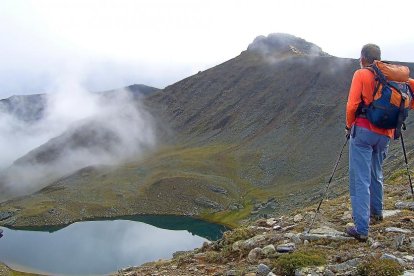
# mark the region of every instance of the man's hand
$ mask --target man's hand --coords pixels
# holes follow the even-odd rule
[[[345,127],[345,132],[347,140],[349,138],[351,133],[351,129],[347,127]]]

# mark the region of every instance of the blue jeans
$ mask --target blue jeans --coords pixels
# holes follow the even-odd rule
[[[386,136],[375,133],[365,128],[354,126],[355,129],[352,128],[349,149],[349,164],[350,194],[352,209],[352,213],[357,232],[362,235],[368,235],[369,223],[370,215],[382,215],[383,205],[383,180],[382,165],[387,154],[390,138]]]

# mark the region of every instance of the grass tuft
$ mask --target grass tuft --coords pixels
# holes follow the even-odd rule
[[[274,263],[275,269],[278,275],[295,275],[295,271],[300,268],[304,267],[326,265],[326,256],[322,252],[314,250],[309,251],[297,251],[293,253],[280,256]]]
[[[404,268],[398,263],[392,260],[388,259],[370,258],[358,266],[357,271],[358,275],[367,276],[395,276],[400,275],[404,272]]]

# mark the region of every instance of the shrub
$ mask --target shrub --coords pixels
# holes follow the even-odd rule
[[[314,250],[308,251],[298,251],[293,253],[280,256],[274,263],[277,273],[281,275],[295,275],[295,270],[299,268],[311,266],[318,266],[326,264],[326,256],[322,253],[318,251]]]
[[[222,260],[221,254],[219,252],[213,251],[209,251],[204,254],[206,254],[205,257],[206,262],[211,263],[220,263]]]
[[[232,244],[237,241],[241,240],[245,240],[250,238],[254,236],[255,235],[253,230],[246,227],[240,227],[242,228],[237,228],[231,231],[226,231],[223,235],[223,239],[226,245],[227,244]]]
[[[367,276],[393,276],[402,275],[404,271],[404,268],[398,263],[392,260],[388,259],[371,258],[364,262],[360,264],[357,268],[358,275]]]

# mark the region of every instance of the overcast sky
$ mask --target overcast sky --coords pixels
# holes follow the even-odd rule
[[[414,62],[414,33],[412,21],[414,6],[414,1],[371,1],[349,0],[345,1],[319,0],[268,0],[236,0],[81,0],[0,0],[0,99],[15,94],[28,94],[52,91],[58,80],[70,76],[79,80],[90,90],[101,90],[125,86],[135,83],[141,83],[162,88],[197,72],[221,63],[238,55],[258,36],[278,32],[289,33],[314,43],[330,54],[341,57],[358,58],[361,46],[367,43],[376,43],[382,47],[383,59]]]

